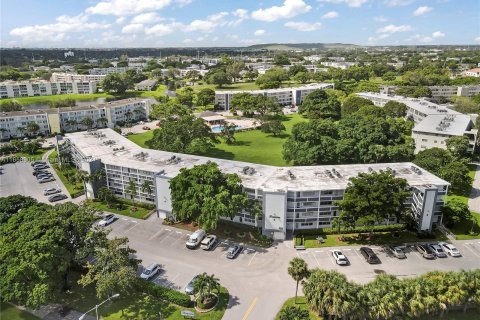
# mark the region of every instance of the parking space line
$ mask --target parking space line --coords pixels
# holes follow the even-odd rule
[[[259,252],[255,252],[251,259],[250,260],[248,264],[248,266],[249,266],[257,254]]]
[[[158,231],[147,240],[151,240],[158,236],[163,230],[161,229]]]
[[[356,250],[353,250],[358,257],[359,257],[362,262],[362,263],[367,264],[367,262],[366,262],[364,257]]]
[[[128,232],[140,224],[136,223],[138,222],[134,222],[135,224],[127,230],[123,233],[126,233]]]
[[[312,253],[312,255],[314,258],[316,262],[319,267],[321,266],[319,262],[314,253]]]
[[[465,243],[464,246],[465,247],[475,255],[475,256],[480,257],[480,256],[476,251],[471,248],[469,244]]]
[[[333,251],[332,249],[330,253],[328,253],[327,254],[329,258],[330,263],[331,262],[334,267],[336,263],[335,263],[332,255],[331,252],[333,252]]]
[[[169,229],[166,228],[165,230],[170,232],[171,231],[173,230]]]
[[[182,234],[182,232],[178,231],[174,231],[178,234]]]

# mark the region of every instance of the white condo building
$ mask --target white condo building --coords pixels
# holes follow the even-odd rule
[[[469,85],[465,86],[428,86],[432,94],[432,98],[436,98],[443,97],[447,98],[455,96],[459,96],[470,97],[480,93],[480,85]],[[380,94],[394,95],[396,90],[399,86],[380,86]]]
[[[60,73],[56,72],[54,73],[53,73],[50,79],[53,82],[65,82],[80,81],[87,82],[91,81],[100,82],[104,80],[105,76],[106,75],[91,75],[67,73]]]
[[[410,98],[398,96],[368,92],[357,93],[358,96],[372,101],[377,106],[383,107],[388,101],[395,101],[403,103],[407,106],[407,117],[411,117],[416,124],[412,131],[412,137],[415,142],[415,153],[429,148],[436,147],[446,149],[446,140],[452,136],[466,136],[469,140],[469,151],[473,153],[476,143],[478,130],[473,128],[473,123],[470,116],[458,112],[423,99]]]
[[[10,81],[0,82],[0,99],[39,96],[43,96],[63,94],[91,94],[97,92],[97,82],[89,81],[64,81],[54,82],[42,80],[35,81],[20,81],[22,82]]]
[[[295,106],[300,104],[307,95],[312,92],[319,89],[334,89],[334,83],[316,83],[314,84],[310,84],[299,87],[280,88],[276,89],[252,90],[235,90],[215,91],[215,105],[225,110],[230,110],[230,105],[231,99],[235,94],[244,93],[249,93],[253,95],[263,95],[269,97],[276,98],[281,105],[291,105]]]
[[[189,168],[212,161],[217,163],[223,172],[239,174],[249,198],[258,200],[261,205],[262,213],[261,217],[253,217],[247,211],[235,217],[233,221],[262,228],[263,234],[272,236],[276,239],[284,239],[287,233],[300,229],[314,229],[330,227],[333,220],[340,212],[334,201],[342,199],[350,178],[362,173],[383,170],[389,170],[397,177],[406,179],[411,188],[412,193],[406,203],[418,224],[418,230],[429,230],[441,221],[441,209],[443,198],[447,193],[449,184],[445,181],[411,163],[333,165],[298,167],[278,167],[161,151],[142,148],[110,129],[101,129],[96,131],[71,133],[66,135],[75,164],[90,173],[104,167],[106,174],[106,186],[120,197],[130,197],[126,190],[131,178],[138,185],[136,200],[155,204],[158,216],[164,218],[173,216],[169,184],[169,180],[177,175],[181,168]],[[146,180],[154,183],[150,194],[141,190],[140,186]],[[86,189],[90,196],[95,196],[95,189],[89,184]],[[392,216],[391,223],[396,220]]]

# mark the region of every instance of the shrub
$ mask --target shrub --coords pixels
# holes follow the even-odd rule
[[[345,233],[366,233],[371,231],[378,232],[388,232],[401,231],[405,229],[405,224],[392,224],[390,225],[366,226],[358,226],[353,229],[349,230],[341,230]],[[321,228],[323,229],[299,230],[295,231],[294,235],[318,235],[322,234],[326,235],[333,234],[339,234],[338,229],[334,228]]]
[[[217,302],[218,301],[218,297],[214,295],[212,295],[203,301],[199,297],[196,301],[197,307],[204,310],[213,308]]]
[[[192,307],[192,302],[190,298],[187,294],[165,287],[156,284],[142,279],[138,279],[138,290],[153,296],[155,298],[163,300],[184,307]]]

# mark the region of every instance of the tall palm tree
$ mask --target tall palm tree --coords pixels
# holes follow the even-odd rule
[[[288,269],[288,273],[296,282],[295,303],[297,302],[298,290],[298,286],[300,281],[308,277],[309,272],[308,267],[306,263],[303,259],[297,257],[293,259],[290,262]]]
[[[93,122],[92,118],[88,117],[83,118],[80,122],[80,124],[81,124],[85,126],[89,129],[93,126],[94,122]]]
[[[132,204],[134,207],[135,205],[134,197],[138,194],[137,189],[138,188],[137,183],[136,181],[130,178],[127,188],[126,187],[125,192],[131,196]]]
[[[96,120],[97,124],[101,125],[99,126],[105,127],[108,122],[108,119],[104,117],[101,117]]]
[[[152,186],[153,185],[151,181],[147,180],[145,180],[141,185],[140,187],[141,191],[148,194],[149,195],[151,195],[153,191]]]
[[[112,191],[106,187],[100,187],[98,191],[98,197],[107,203],[107,206],[110,206],[114,202],[115,198],[115,197]]]
[[[391,275],[381,274],[375,278],[375,280],[364,286],[361,292],[361,298],[367,302],[367,307],[369,311],[368,316],[369,319],[390,319],[396,316],[403,315],[406,308],[407,308],[407,304],[404,293],[404,284],[405,283]]]
[[[86,171],[82,170],[78,170],[75,172],[74,179],[77,181],[81,181],[83,185],[84,190],[86,199],[88,199],[88,197],[86,185],[87,182],[91,181],[91,175]]]
[[[18,126],[16,130],[22,133],[22,135],[23,137],[23,133],[26,131],[26,127],[24,127],[20,126],[19,128]]]
[[[207,275],[207,273],[203,273],[198,275],[193,283],[193,288],[196,293],[197,297],[203,304],[207,304],[209,300],[213,298],[213,292],[219,293],[220,287],[219,279],[213,275]]]
[[[40,128],[40,127],[36,122],[32,121],[27,124],[26,129],[28,132],[33,134],[34,135]]]

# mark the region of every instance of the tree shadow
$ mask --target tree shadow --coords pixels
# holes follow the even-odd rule
[[[251,144],[251,142],[249,141],[237,141],[239,140],[236,141],[232,144],[230,145],[235,146],[250,146]]]
[[[200,154],[199,155],[207,157],[219,158],[222,159],[233,160],[235,156],[232,152],[227,151],[219,149],[215,147],[215,148],[210,149],[208,152]]]
[[[275,138],[284,139],[290,137],[290,135],[286,133],[282,133],[277,135],[269,134],[268,137]]]

